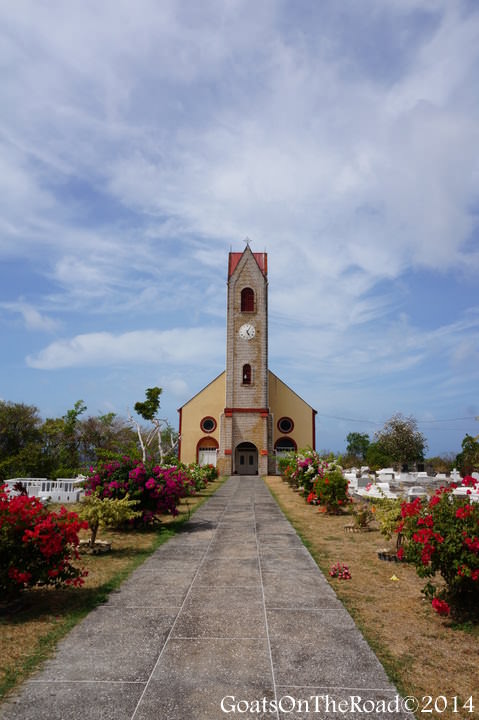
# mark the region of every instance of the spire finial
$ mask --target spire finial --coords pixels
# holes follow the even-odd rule
[[[249,247],[249,246],[251,242],[250,238],[247,235],[246,238],[245,237],[244,241],[248,247]]]

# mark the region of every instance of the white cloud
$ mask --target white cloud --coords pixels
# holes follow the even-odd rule
[[[19,313],[22,317],[27,330],[48,332],[49,333],[58,330],[60,326],[60,322],[42,313],[36,308],[30,304],[20,301],[16,302],[12,302],[0,303],[0,307],[13,312]]]
[[[193,328],[191,329],[176,329],[160,331],[150,330],[131,331],[117,335],[106,332],[101,332],[78,335],[70,339],[55,341],[35,355],[27,357],[27,364],[34,369],[51,370],[71,367],[120,365],[127,364],[146,364],[169,365],[206,364],[218,358],[224,351],[224,333],[214,328]]]
[[[165,386],[165,391],[169,392],[176,398],[181,398],[183,401],[185,397],[187,397],[190,391],[186,382],[182,379],[176,378],[177,379],[165,380],[164,384]]]
[[[301,249],[287,269],[300,269],[304,254],[316,253],[319,267],[328,266],[338,284],[349,265],[359,266],[373,282],[385,276],[395,277],[411,264],[440,268],[464,265],[464,244],[473,229],[470,208],[477,196],[474,157],[478,136],[477,108],[471,105],[470,90],[476,59],[477,15],[464,16],[438,2],[391,5],[390,16],[414,27],[415,13],[426,10],[440,18],[436,25],[401,50],[408,60],[393,82],[380,84],[362,68],[352,75],[344,72],[353,50],[338,34],[336,46],[328,34],[338,21],[334,10],[326,6],[323,10],[331,24],[317,22],[317,41],[309,45],[304,38],[311,29],[298,12],[296,34],[284,32],[287,20],[274,3],[263,3],[252,19],[247,1],[229,5],[207,2],[200,16],[181,4],[144,2],[134,8],[125,2],[65,10],[56,4],[54,33],[49,13],[31,4],[30,13],[12,8],[3,10],[10,26],[27,34],[31,55],[43,60],[33,71],[27,57],[20,60],[17,46],[10,50],[16,73],[7,87],[39,88],[29,98],[13,104],[20,116],[9,117],[12,137],[22,139],[23,147],[66,177],[73,172],[94,188],[106,189],[125,208],[163,217],[183,240],[188,232],[226,244],[247,234],[279,255],[287,253],[288,244],[299,244]],[[71,284],[84,277],[85,287],[109,295],[112,282],[93,282],[108,262],[127,268],[131,260],[132,233],[118,226],[110,238],[96,232],[84,246],[85,237],[77,236],[77,258],[61,227],[46,241],[57,246],[55,274],[64,285],[71,265]],[[373,1],[363,11],[374,22],[387,12]],[[84,262],[83,253],[96,240],[96,268]],[[139,252],[147,244],[145,228],[139,226],[133,241]],[[208,20],[219,14],[224,28],[220,35]],[[162,245],[158,235],[153,246]]]

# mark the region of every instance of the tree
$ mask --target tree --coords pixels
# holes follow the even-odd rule
[[[371,442],[367,450],[366,457],[366,462],[371,471],[375,471],[385,467],[389,467],[392,463],[392,459],[381,447],[378,442]]]
[[[467,433],[462,442],[462,452],[457,455],[456,459],[457,467],[463,476],[469,475],[474,471],[479,470],[479,437],[474,437],[468,434]]]
[[[167,452],[170,456],[174,452],[178,443],[179,436],[174,431],[166,419],[162,419],[157,416],[160,408],[160,397],[162,392],[162,388],[156,387],[145,390],[146,400],[143,402],[137,402],[134,406],[135,411],[145,420],[151,422],[154,427],[148,431],[143,431],[139,423],[129,414],[130,423],[136,428],[138,437],[142,452],[142,456],[143,462],[146,462],[146,453],[147,449],[156,438],[158,447],[159,461],[163,462]]]
[[[61,418],[47,418],[42,427],[43,439],[43,447],[48,475],[55,477],[69,477],[77,474],[81,467],[80,452],[80,415],[86,411],[86,406],[82,400],[78,400],[72,409],[68,410]]]
[[[393,462],[399,466],[410,463],[415,463],[424,459],[424,453],[427,448],[427,442],[425,437],[417,428],[417,422],[412,416],[406,417],[399,413],[394,415],[387,421],[382,429],[375,433],[376,442],[380,450],[390,457]]]
[[[91,416],[81,421],[79,427],[80,456],[82,463],[88,466],[97,464],[102,459],[111,459],[126,455],[132,455],[136,456],[138,452],[135,433],[125,420],[116,416],[115,413],[108,413],[104,415]]]
[[[456,465],[456,455],[453,453],[446,453],[439,456],[429,457],[426,459],[426,466],[428,470],[431,470],[436,473],[446,473],[451,471]]]
[[[42,450],[41,421],[36,406],[21,403],[0,401],[0,479],[6,479],[14,475],[28,477],[35,474],[42,458]]]
[[[361,459],[365,459],[368,448],[370,444],[370,437],[365,433],[352,432],[347,435],[346,439],[348,443],[346,451],[349,455],[354,455]]]
[[[63,436],[64,434],[64,450],[66,454],[67,461],[66,466],[73,468],[78,468],[80,464],[79,451],[79,417],[86,411],[87,407],[81,399],[75,402],[73,409],[68,410],[62,418],[64,425]]]

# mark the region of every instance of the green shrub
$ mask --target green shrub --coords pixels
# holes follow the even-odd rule
[[[319,505],[325,508],[328,513],[335,514],[339,513],[350,501],[348,493],[348,480],[343,476],[342,468],[334,463],[323,462],[318,466],[318,473],[314,483],[314,492],[317,496]]]
[[[375,519],[378,523],[380,532],[389,540],[397,535],[396,545],[398,549],[401,544],[402,534],[396,531],[401,518],[401,509],[403,502],[401,499],[390,499],[382,498],[374,500],[374,510]]]
[[[200,491],[206,488],[209,482],[214,481],[218,476],[218,472],[215,466],[210,464],[204,465],[192,464],[185,467],[185,470],[191,479],[196,491]]]
[[[82,504],[79,515],[83,520],[87,521],[90,531],[90,545],[94,546],[99,527],[119,527],[131,520],[141,516],[141,512],[133,508],[139,504],[139,500],[130,500],[128,493],[123,499],[113,498],[101,498],[97,492],[86,496],[82,500]]]

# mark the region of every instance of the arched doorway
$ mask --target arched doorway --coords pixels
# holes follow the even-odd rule
[[[235,473],[242,475],[258,475],[258,451],[255,445],[250,442],[243,442],[236,447],[235,454]]]

